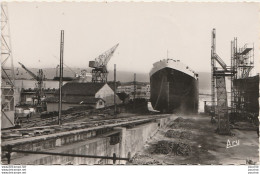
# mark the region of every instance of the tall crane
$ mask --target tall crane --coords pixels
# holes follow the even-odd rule
[[[15,126],[15,107],[17,100],[16,93],[17,91],[15,87],[15,76],[13,62],[12,46],[11,41],[10,25],[9,20],[8,10],[8,6],[6,2],[2,2],[1,5],[1,59],[1,112],[1,128],[7,128]]]
[[[37,86],[35,96],[37,100],[37,105],[42,105],[41,99],[44,97],[43,85],[43,81],[45,77],[42,70],[43,69],[39,69],[38,73],[37,75],[32,72],[22,64],[23,63],[18,62],[22,67],[24,69],[33,77],[33,79],[37,81]]]
[[[92,68],[92,82],[97,83],[95,82],[100,82],[102,83],[107,82],[107,76],[108,74],[107,65],[109,61],[113,55],[115,51],[119,44],[117,44],[102,54],[98,56],[98,57],[93,60],[95,61],[89,61],[89,67]]]
[[[255,114],[253,113],[258,111],[247,110],[246,107],[253,106],[255,101],[249,101],[247,96],[252,95],[249,91],[247,95],[245,85],[248,85],[245,80],[242,84],[242,79],[246,80],[250,75],[251,71],[254,66],[254,45],[248,44],[241,48],[237,48],[237,38],[234,38],[234,41],[231,41],[231,66],[227,66],[225,63],[216,52],[216,31],[214,28],[212,32],[211,57],[211,80],[212,108],[212,118],[217,117],[218,119],[218,128],[217,130],[219,134],[230,134],[230,128],[229,124],[230,120],[229,116],[243,116],[245,119],[247,115]],[[231,109],[228,105],[228,100],[226,86],[226,77],[231,77]],[[217,67],[217,63],[221,66]],[[258,83],[256,86],[258,87]]]
[[[218,125],[217,132],[220,134],[230,134],[229,120],[228,109],[227,93],[226,86],[226,82],[225,77],[227,76],[231,76],[231,72],[229,67],[229,70],[227,66],[225,63],[216,52],[216,31],[217,30],[213,29],[212,34],[211,56],[211,67],[212,73],[211,71],[212,79],[211,84],[212,96],[213,114],[214,118],[216,115],[218,118]],[[216,67],[216,61],[222,67],[220,68]],[[215,95],[217,98],[217,103],[215,103]]]

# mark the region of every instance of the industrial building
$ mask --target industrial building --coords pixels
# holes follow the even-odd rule
[[[80,96],[76,97],[72,96],[67,96],[69,97],[64,97],[62,100],[62,110],[67,110],[73,107],[82,106],[88,106],[92,108],[98,109],[106,107],[105,106],[105,102],[103,99],[99,98],[90,97],[86,96]],[[47,104],[47,112],[49,112],[58,111],[59,99],[58,97],[50,97],[45,100]]]
[[[26,89],[22,88],[21,91],[20,96],[21,94],[20,99],[21,100],[20,103],[23,104],[32,105],[36,105],[37,103],[37,99],[35,95],[36,93],[36,89],[30,89],[32,88]],[[46,89],[42,90],[44,91],[44,98],[46,98],[53,97],[55,93],[56,91],[57,93],[57,89],[53,88],[54,89]]]
[[[102,108],[114,105],[114,91],[110,88],[108,84],[104,83],[78,83],[73,82],[69,83],[66,83],[62,88],[62,110],[66,110],[73,107],[78,106],[90,106],[96,109]],[[58,111],[59,101],[59,92],[57,91],[54,95],[53,97],[49,97],[44,100],[46,103],[48,112],[54,111]],[[117,95],[116,98],[116,103],[118,104],[122,103],[122,102]]]
[[[117,93],[125,93],[129,95],[129,99],[132,100],[135,98],[140,98],[148,100],[150,99],[150,85],[151,84],[147,83],[136,82],[136,84],[133,82],[126,82],[128,83],[124,83],[117,87]]]

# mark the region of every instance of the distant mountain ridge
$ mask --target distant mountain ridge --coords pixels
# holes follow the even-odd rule
[[[198,72],[199,76],[199,89],[207,90],[210,89],[210,77],[211,77],[209,72]],[[121,71],[117,71],[117,81],[123,82],[133,82],[134,80],[134,72]],[[32,79],[32,78],[24,69],[20,68],[15,68],[15,75],[16,79]],[[57,73],[59,76],[59,72],[56,71],[56,68],[44,68],[42,69],[44,74],[47,79],[52,80],[56,75]],[[76,68],[71,68],[71,69],[64,67],[64,71],[63,73],[64,77],[75,77],[75,73],[79,73],[84,69]],[[149,82],[149,72],[145,73],[136,72],[136,81],[141,82]],[[114,77],[113,70],[110,70],[108,76],[108,81],[113,81]],[[33,68],[29,68],[33,73],[37,74],[38,70],[39,69]],[[87,68],[87,72],[91,72],[91,69]]]

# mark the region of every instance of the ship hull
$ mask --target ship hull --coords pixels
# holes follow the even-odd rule
[[[165,67],[153,73],[150,77],[150,82],[151,98],[150,96],[151,103],[154,109],[160,111],[164,113],[198,113],[198,79],[191,76],[183,72],[169,67]]]

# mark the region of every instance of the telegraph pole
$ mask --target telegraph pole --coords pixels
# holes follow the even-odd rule
[[[133,106],[134,110],[134,113],[135,111],[136,105],[135,107],[136,101],[135,102],[136,96],[136,73],[134,73],[134,93],[133,104],[134,108]]]
[[[58,124],[61,125],[61,120],[62,104],[62,91],[63,75],[63,60],[64,44],[64,30],[61,30],[61,35],[60,50],[60,74],[59,89],[59,111]]]
[[[216,80],[214,76],[215,66],[216,68],[216,62],[214,57],[216,53],[216,32],[215,27],[212,32],[211,45],[211,98],[213,110],[212,120],[214,116],[215,118],[216,113],[216,109],[215,96],[215,91],[216,85],[215,87]]]
[[[116,64],[114,64],[114,115],[116,116],[117,115],[116,111],[117,111],[116,96]]]

